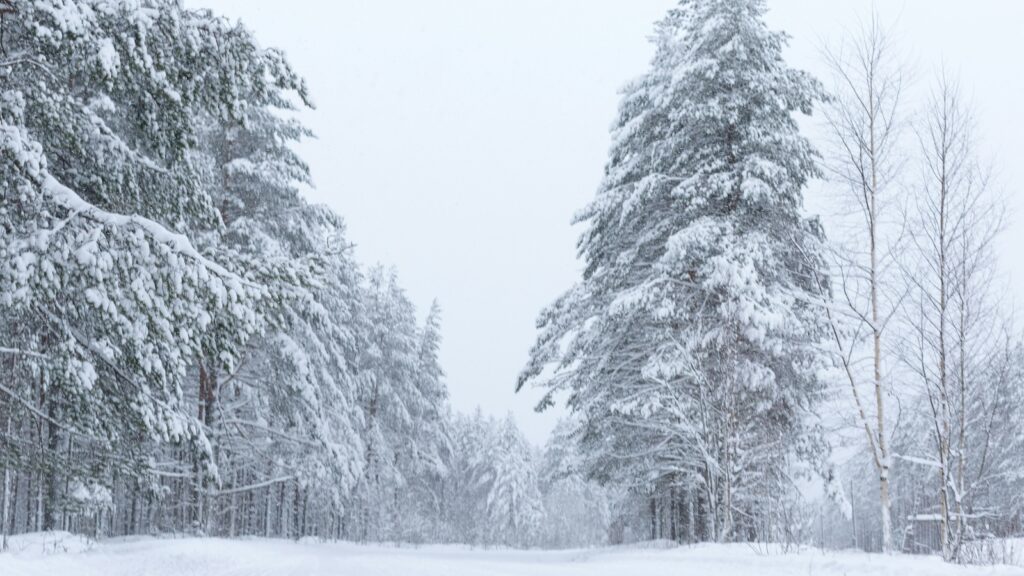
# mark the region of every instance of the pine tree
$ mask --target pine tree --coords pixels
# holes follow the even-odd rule
[[[213,53],[218,21],[205,14],[185,11],[177,2],[157,2],[147,7],[90,2],[56,3],[45,1],[23,3],[5,27],[5,44],[14,56],[4,59],[0,117],[3,130],[0,170],[4,183],[0,213],[0,304],[4,316],[33,326],[31,331],[11,325],[19,371],[33,374],[6,392],[40,423],[35,440],[46,447],[45,460],[36,458],[37,472],[49,482],[41,526],[54,527],[59,519],[61,477],[88,485],[120,459],[123,471],[134,475],[148,466],[140,446],[146,439],[190,444],[200,459],[210,459],[207,440],[182,394],[189,367],[197,356],[211,354],[224,369],[236,364],[245,341],[265,325],[258,307],[267,290],[242,274],[234,273],[201,252],[185,233],[216,225],[216,213],[192,159],[200,117],[231,107],[230,99],[221,99],[244,75],[223,74],[218,62],[198,56]],[[92,463],[65,456],[85,444],[101,455]]]
[[[576,436],[578,424],[569,419],[560,420],[545,447],[539,474],[539,483],[543,497],[546,521],[543,528],[545,546],[557,548],[576,548],[607,544],[611,519],[609,491],[594,481],[587,478],[585,464],[578,449]]]
[[[489,462],[488,445],[489,429],[494,424],[483,417],[481,410],[477,408],[473,415],[454,414],[450,421],[453,450],[448,466],[449,472],[442,495],[448,509],[449,541],[478,545],[485,543],[485,509],[486,487],[477,480],[485,473]]]
[[[306,88],[279,51],[262,49],[245,28],[170,0],[137,4],[38,1],[21,3],[4,25],[0,135],[0,311],[4,361],[10,365],[0,391],[18,407],[8,417],[16,441],[3,441],[4,462],[16,457],[17,482],[45,487],[32,523],[37,529],[77,520],[84,514],[76,494],[97,495],[109,490],[131,502],[126,530],[140,523],[142,503],[171,492],[182,505],[163,527],[212,529],[216,507],[235,527],[234,498],[251,496],[248,487],[289,477],[296,498],[315,482],[337,506],[361,473],[360,416],[354,398],[359,275],[343,243],[343,224],[332,212],[305,204],[298,188],[309,183],[308,169],[289,147],[309,131],[277,114],[292,109],[291,95],[308,105]],[[267,442],[273,455],[252,449],[254,442]]]
[[[823,268],[817,247],[823,235],[817,223],[801,215],[803,187],[817,172],[814,151],[800,133],[793,113],[808,113],[822,90],[808,75],[788,68],[782,58],[785,36],[766,29],[762,0],[684,0],[657,26],[655,55],[650,72],[628,87],[613,134],[613,146],[604,181],[594,201],[576,219],[587,226],[579,245],[586,266],[582,282],[541,316],[541,335],[518,387],[533,382],[568,394],[569,406],[583,417],[582,445],[600,478],[630,477],[660,490],[677,485],[699,489],[711,537],[722,540],[752,537],[760,528],[761,500],[787,487],[790,455],[815,453],[820,448],[809,413],[822,389],[815,373],[820,361],[816,343],[824,335],[814,307]]]
[[[486,451],[487,465],[477,473],[477,485],[486,491],[484,508],[488,542],[520,547],[529,545],[538,537],[544,516],[543,504],[539,490],[536,466],[531,447],[522,435],[510,414],[492,429]]]
[[[308,167],[291,147],[312,133],[294,119],[284,117],[295,108],[287,93],[297,94],[302,105],[311,106],[304,84],[276,51],[257,50],[250,34],[239,26],[227,30],[221,59],[246,64],[255,77],[274,81],[238,87],[235,95],[246,104],[230,114],[209,117],[201,140],[206,166],[204,180],[224,228],[217,234],[205,235],[206,248],[234,268],[259,279],[273,295],[273,305],[267,307],[271,332],[249,342],[244,361],[231,375],[204,368],[209,384],[199,377],[197,395],[210,433],[227,426],[246,430],[243,438],[220,434],[234,444],[217,459],[222,481],[233,499],[271,483],[287,482],[308,501],[308,486],[332,479],[317,495],[339,508],[361,472],[360,416],[355,401],[356,375],[356,339],[360,276],[344,242],[344,222],[325,207],[307,205],[300,187],[312,185]],[[277,465],[266,471],[259,461],[266,457],[247,449],[254,436],[262,436]],[[223,460],[249,460],[243,469],[226,469]],[[294,536],[304,535],[302,526],[291,529]],[[262,59],[246,60],[254,49]],[[282,505],[280,513],[295,515]],[[281,519],[285,527],[297,520]],[[224,394],[237,400],[221,401]]]
[[[447,410],[448,392],[443,380],[444,374],[438,355],[441,343],[440,317],[441,309],[435,300],[420,331],[417,351],[414,400],[411,404],[412,420],[410,435],[405,444],[402,462],[403,474],[409,481],[400,503],[404,517],[402,531],[404,541],[436,541],[443,530],[441,523],[444,512],[444,483],[447,479],[453,450]]]
[[[360,338],[361,353],[358,366],[361,382],[358,400],[363,415],[365,452],[363,473],[354,495],[352,526],[355,536],[363,540],[390,540],[401,530],[398,505],[398,491],[406,488],[407,480],[404,471],[411,457],[408,447],[414,424],[415,411],[421,400],[416,386],[418,342],[414,307],[398,283],[396,273],[377,267],[369,272],[365,289],[366,323]]]

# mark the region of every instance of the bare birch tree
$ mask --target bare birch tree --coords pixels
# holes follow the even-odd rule
[[[854,416],[858,427],[864,430],[879,479],[879,496],[883,552],[893,552],[890,489],[891,455],[889,445],[887,413],[886,348],[884,344],[886,329],[898,298],[886,293],[892,268],[893,240],[887,229],[892,220],[895,185],[902,166],[899,148],[902,127],[901,108],[905,79],[896,48],[876,14],[860,31],[839,47],[825,51],[825,58],[834,75],[836,84],[827,119],[833,141],[828,167],[833,181],[841,185],[843,195],[851,206],[851,218],[845,239],[833,252],[837,304],[828,311],[838,360],[848,381],[855,409]],[[863,359],[868,361],[871,370],[866,374],[859,368]],[[871,407],[865,395],[873,400]]]
[[[921,182],[908,221],[909,248],[903,268],[912,309],[907,312],[907,340],[900,355],[919,381],[925,402],[934,452],[929,462],[937,471],[939,535],[943,557],[948,561],[956,560],[965,529],[963,499],[968,490],[966,474],[968,454],[968,397],[981,383],[980,373],[990,361],[995,348],[991,344],[997,323],[988,294],[993,267],[992,242],[1001,226],[1001,214],[989,191],[987,173],[980,167],[974,149],[972,113],[961,97],[958,81],[943,73],[933,91],[917,133],[920,146]]]

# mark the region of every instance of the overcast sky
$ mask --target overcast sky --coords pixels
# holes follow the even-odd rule
[[[265,46],[281,47],[308,82],[318,108],[303,117],[319,138],[300,146],[318,184],[310,199],[328,204],[345,217],[360,262],[396,265],[403,284],[422,312],[436,296],[444,308],[443,360],[454,408],[502,415],[511,409],[531,440],[542,444],[558,414],[537,415],[531,409],[541,395],[536,391],[513,394],[514,381],[534,340],[536,314],[579,277],[571,215],[591,199],[601,178],[620,86],[645,70],[651,51],[647,38],[653,23],[676,3],[670,0],[186,0],[247,23]],[[1024,179],[1024,113],[1020,104],[1024,89],[1020,60],[1024,52],[1024,2],[1001,0],[950,0],[874,1],[883,19],[896,23],[923,85],[940,62],[961,74],[964,88],[977,105],[985,150],[995,158],[1002,187],[1010,193],[1015,212],[1023,214],[1024,203],[1012,192]],[[770,24],[794,36],[788,55],[792,65],[820,73],[819,45],[834,41],[871,11],[871,0],[770,0]],[[1014,292],[1024,297],[1024,226],[1015,223],[1004,238],[1003,267],[1018,280]]]

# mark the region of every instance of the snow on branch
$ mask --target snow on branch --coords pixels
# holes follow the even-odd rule
[[[254,283],[243,279],[202,255],[185,235],[173,232],[153,220],[137,215],[126,216],[105,211],[86,201],[78,194],[47,173],[43,183],[43,190],[57,203],[71,210],[73,214],[85,215],[100,223],[118,227],[137,226],[146,231],[155,241],[169,245],[177,252],[194,260],[213,273],[226,279],[232,280],[251,287],[257,287]]]
[[[937,461],[925,458],[895,454],[893,456],[898,459],[915,464],[940,469],[942,468],[942,464]]]
[[[0,347],[0,354],[12,356],[22,356],[45,360],[49,359],[46,355],[35,352],[5,347]]]
[[[284,477],[276,478],[250,485],[215,492],[210,495],[217,496],[221,496],[234,494],[252,491],[271,486],[277,484],[291,481],[295,479],[295,476],[286,476]]]

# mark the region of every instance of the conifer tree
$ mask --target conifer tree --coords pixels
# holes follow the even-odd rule
[[[803,189],[817,173],[814,150],[799,131],[794,114],[809,114],[822,89],[810,76],[787,67],[781,55],[787,37],[766,29],[763,0],[684,0],[656,27],[656,54],[649,72],[627,88],[613,134],[613,148],[597,198],[576,218],[587,226],[578,246],[586,267],[582,282],[541,315],[541,336],[518,386],[534,383],[568,393],[569,406],[583,417],[582,448],[588,452],[598,477],[644,479],[656,490],[679,484],[699,492],[709,537],[721,540],[751,537],[762,525],[754,519],[765,512],[760,500],[787,487],[790,455],[814,453],[820,447],[809,412],[823,389],[816,376],[823,327],[817,319],[815,278],[825,277],[818,246],[823,237],[819,225],[802,214]]]

